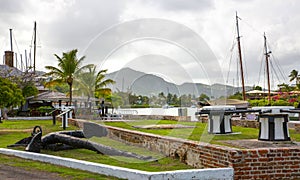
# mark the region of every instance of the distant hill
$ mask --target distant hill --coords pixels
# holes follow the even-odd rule
[[[152,74],[148,74],[128,68],[124,68],[120,70],[109,74],[105,77],[112,79],[117,82],[113,86],[109,87],[114,91],[121,91],[125,92],[129,91],[135,94],[148,96],[152,95],[156,95],[161,92],[165,94],[169,93],[173,94],[177,94],[179,96],[186,94],[191,94],[197,96],[203,93],[211,97],[212,96],[216,98],[221,96],[230,95],[235,93],[241,90],[241,88],[236,88],[236,87],[219,84],[208,85],[200,83],[185,83],[178,85],[166,81],[162,78]],[[253,89],[250,87],[246,87],[247,90]]]

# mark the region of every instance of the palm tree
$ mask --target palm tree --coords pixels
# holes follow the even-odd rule
[[[296,80],[296,86],[299,88],[298,86],[300,82],[299,83],[300,79],[300,75],[299,75],[297,70],[292,70],[289,76],[290,78],[290,82],[294,80]]]
[[[79,50],[75,49],[68,52],[62,54],[62,57],[60,57],[56,54],[54,54],[58,61],[58,69],[57,67],[49,66],[45,66],[46,69],[51,70],[43,76],[52,76],[53,80],[50,81],[45,84],[45,86],[50,86],[63,83],[67,83],[69,87],[69,102],[71,106],[72,100],[72,89],[74,78],[75,75],[82,71],[82,70],[91,66],[91,64],[81,67],[82,62],[85,58],[85,56],[82,57],[78,59],[77,54],[78,51]]]
[[[289,84],[281,83],[283,84],[278,84],[278,86],[281,92],[289,92],[293,90],[294,88],[288,85]]]
[[[90,98],[95,96],[95,93],[100,94],[103,96],[111,94],[111,90],[110,88],[106,88],[107,85],[115,83],[116,82],[110,79],[105,79],[105,75],[108,69],[104,70],[100,70],[97,74],[96,68],[98,67],[95,65],[92,66],[89,66],[86,70],[78,74],[78,78],[76,80],[74,85],[77,87],[77,93],[82,93],[88,97],[87,101],[89,102]]]

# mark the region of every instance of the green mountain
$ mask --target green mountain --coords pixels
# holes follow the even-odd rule
[[[140,95],[145,95],[147,96],[156,95],[162,92],[165,94],[171,93],[172,94],[176,94],[179,96],[186,94],[186,95],[190,94],[193,95],[198,96],[203,93],[211,97],[211,98],[215,98],[223,96],[231,95],[237,92],[237,91],[241,91],[241,88],[237,88],[232,86],[228,86],[221,84],[216,84],[210,85],[199,83],[189,83],[189,82],[179,85],[172,83],[166,81],[162,78],[152,74],[148,74],[128,68],[123,68],[118,71],[108,74],[107,73],[107,78],[113,79],[116,83],[110,87],[114,91],[132,92],[132,93]],[[248,90],[252,89],[252,87],[247,87]]]

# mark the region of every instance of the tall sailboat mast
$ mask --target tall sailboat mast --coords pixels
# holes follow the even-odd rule
[[[34,23],[34,65],[33,63],[34,75],[36,71],[36,20]]]
[[[271,52],[272,51],[268,51],[267,46],[267,41],[265,33],[264,34],[264,47],[265,51],[266,65],[267,80],[268,86],[268,104],[270,105],[271,100],[270,85],[269,65],[269,55]]]
[[[245,102],[246,98],[245,88],[244,77],[243,67],[242,60],[241,47],[240,42],[239,27],[238,20],[239,18],[236,11],[236,20],[237,34],[238,50],[239,55],[240,69],[241,74],[242,86],[242,91],[243,99]]]

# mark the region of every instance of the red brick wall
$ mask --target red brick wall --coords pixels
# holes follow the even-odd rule
[[[233,148],[209,144],[169,137],[156,135],[107,126],[109,130],[109,136],[114,139],[136,146],[143,147],[156,152],[159,152],[167,156],[178,158],[183,162],[196,168],[207,168],[230,167],[234,168],[235,179],[300,179],[300,147],[280,148],[242,149]]]
[[[273,148],[267,149],[262,149],[246,150],[231,152],[233,160],[231,165],[234,169],[235,179],[247,179],[251,178],[264,179],[300,179],[300,148]]]

